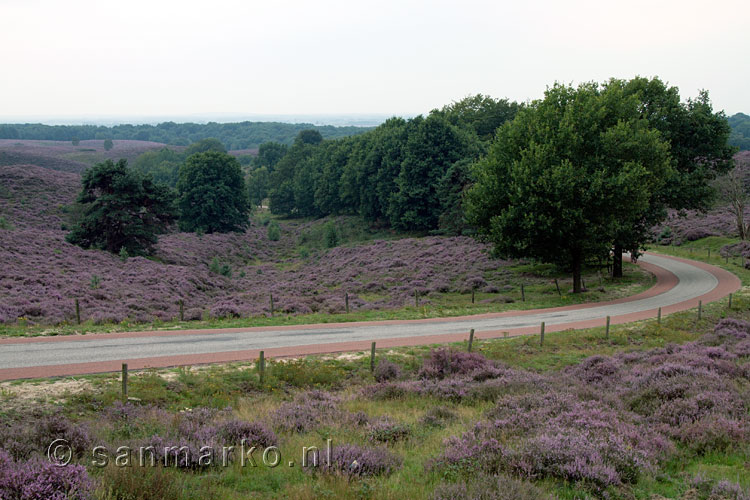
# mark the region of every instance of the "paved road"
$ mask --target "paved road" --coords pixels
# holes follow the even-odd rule
[[[740,282],[735,276],[714,266],[646,253],[638,262],[657,276],[657,285],[648,291],[633,297],[605,303],[536,310],[489,314],[468,317],[407,321],[396,321],[221,330],[166,331],[23,339],[8,339],[0,341],[0,380],[17,378],[75,374],[114,370],[123,362],[129,362],[132,368],[253,359],[261,349],[271,356],[364,349],[373,340],[383,347],[458,340],[465,337],[468,330],[473,327],[481,338],[506,334],[517,335],[537,332],[541,322],[545,322],[547,331],[598,326],[610,315],[613,323],[621,323],[655,316],[656,310],[661,307],[664,314],[693,307],[701,300],[705,303],[722,297],[739,288]]]

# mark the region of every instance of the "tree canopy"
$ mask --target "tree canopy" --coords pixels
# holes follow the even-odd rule
[[[543,99],[534,102],[501,128],[487,155],[477,163],[474,172],[476,182],[468,192],[468,217],[493,244],[497,253],[513,257],[530,257],[560,265],[573,271],[575,293],[581,291],[581,271],[585,260],[606,258],[618,231],[642,219],[649,208],[649,200],[655,190],[661,187],[670,170],[668,146],[636,113],[636,101],[615,88],[601,88],[595,84],[584,84],[576,88],[557,84],[547,90]]]
[[[247,227],[249,208],[245,183],[240,165],[235,158],[225,153],[209,151],[191,155],[180,169],[177,187],[179,192],[180,228],[185,231],[201,231],[206,233],[240,231]]]
[[[128,168],[126,160],[121,160],[115,163],[110,159],[86,170],[82,177],[82,189],[76,201],[82,206],[82,211],[71,232],[67,236],[67,241],[85,248],[96,248],[115,253],[119,252],[124,248],[129,255],[141,255],[150,253],[157,240],[157,235],[165,230],[176,218],[173,192],[167,187],[154,183],[151,177]]]

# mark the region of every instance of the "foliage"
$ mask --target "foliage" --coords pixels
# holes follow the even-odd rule
[[[450,123],[461,128],[472,129],[482,141],[491,141],[497,129],[507,121],[512,120],[523,105],[504,99],[496,99],[481,94],[477,94],[452,103],[433,113],[444,116]]]
[[[301,130],[316,129],[323,137],[331,139],[364,133],[371,129],[365,127],[349,126],[342,127],[330,126],[317,126],[310,124],[292,124],[272,122],[209,123],[205,124],[164,122],[156,125],[118,125],[110,127],[91,125],[72,126],[68,125],[19,124],[9,125],[0,125],[0,138],[38,140],[71,141],[74,136],[82,140],[102,139],[150,141],[179,146],[186,146],[194,142],[209,138],[216,138],[232,150],[254,148],[264,143],[273,142],[290,145]]]
[[[82,189],[76,201],[83,206],[83,211],[67,238],[69,242],[85,248],[99,248],[115,253],[125,248],[129,255],[141,255],[152,252],[157,239],[156,235],[166,229],[175,220],[174,196],[168,188],[153,183],[152,179],[128,168],[125,159],[116,163],[108,160],[87,170],[82,177]]]
[[[744,113],[737,113],[727,119],[732,130],[730,135],[729,142],[731,145],[737,147],[741,150],[750,150],[750,116]]]
[[[324,472],[349,477],[386,476],[400,468],[402,461],[399,457],[393,454],[386,449],[377,447],[366,447],[350,444],[344,444],[333,447],[329,457],[328,450],[322,450],[320,458],[319,466]]]
[[[180,227],[185,231],[193,232],[200,229],[207,233],[239,231],[247,227],[249,209],[245,185],[240,166],[235,158],[224,153],[212,151],[191,155],[180,170],[177,187],[180,194],[179,201],[180,211]]]
[[[105,139],[103,143],[103,147],[105,150],[106,151],[110,151],[114,146],[112,139],[108,138],[106,139]]]
[[[271,220],[267,227],[267,236],[268,240],[273,241],[279,241],[281,234],[281,229],[279,223],[275,220]]]
[[[401,376],[401,370],[399,366],[392,362],[386,359],[381,359],[378,363],[373,373],[373,376],[377,382],[384,382],[397,379]]]
[[[581,291],[580,273],[584,260],[606,258],[613,242],[628,228],[637,227],[649,209],[649,201],[664,182],[669,171],[667,145],[636,114],[637,101],[627,98],[615,85],[601,89],[595,84],[582,84],[578,88],[556,85],[548,89],[543,100],[535,101],[499,130],[487,156],[479,162],[474,173],[477,181],[469,192],[469,218],[494,245],[497,253],[517,257],[532,257],[566,267],[573,272],[575,293]]]
[[[263,166],[254,170],[249,174],[247,182],[248,188],[248,195],[250,203],[255,206],[261,206],[263,202],[268,196],[271,185],[270,180],[270,174],[268,168]]]
[[[136,157],[133,163],[133,168],[144,173],[152,175],[155,182],[165,184],[171,187],[176,187],[179,176],[179,169],[185,158],[185,155],[168,148],[162,148],[155,151],[147,151]]]
[[[32,459],[27,462],[15,462],[2,450],[0,450],[0,498],[18,500],[39,500],[43,499],[58,500],[88,500],[93,498],[93,483],[82,465],[70,465],[61,467],[48,461],[37,459]]]
[[[220,140],[212,137],[208,138],[202,139],[191,144],[185,149],[185,156],[188,157],[194,154],[199,153],[212,152],[227,153],[226,147],[222,144]]]

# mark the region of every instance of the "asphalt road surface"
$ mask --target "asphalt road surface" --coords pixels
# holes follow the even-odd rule
[[[478,338],[537,333],[543,321],[547,331],[601,326],[609,315],[614,324],[654,317],[659,307],[665,314],[697,306],[699,299],[705,303],[722,298],[740,287],[739,279],[726,271],[701,263],[646,253],[638,262],[657,276],[657,283],[653,288],[639,295],[610,302],[548,309],[487,314],[456,318],[442,318],[426,320],[370,322],[220,330],[166,331],[35,338],[16,338],[0,340],[0,380],[86,373],[117,370],[122,362],[129,362],[132,368],[173,366],[177,365],[255,359],[261,349],[269,357],[366,349],[374,340],[382,347],[456,341],[464,338],[470,328],[476,329]]]

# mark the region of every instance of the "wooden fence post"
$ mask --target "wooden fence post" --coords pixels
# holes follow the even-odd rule
[[[732,307],[732,293],[729,294],[729,299],[728,308],[731,309]]]
[[[128,364],[123,362],[122,367],[122,399],[123,403],[127,402],[128,396]]]
[[[475,290],[476,289],[472,288],[471,293],[471,303],[474,304],[475,302]]]
[[[184,321],[184,303],[183,299],[180,299],[179,302],[179,318],[181,322]]]
[[[474,334],[475,330],[473,328],[470,330],[469,337],[467,352],[471,352],[472,350],[472,346],[474,338]]]
[[[542,322],[541,324],[540,339],[540,346],[543,346],[545,333],[545,322]]]
[[[259,378],[260,384],[263,384],[264,380],[265,364],[264,352],[262,349],[259,353],[258,369],[259,373]]]
[[[345,308],[347,315],[349,312],[349,300],[348,291],[345,295]]]
[[[274,302],[273,295],[271,292],[270,297],[270,307],[271,317],[275,316],[274,315]]]
[[[701,320],[702,316],[702,300],[699,300],[698,311],[698,320]]]
[[[375,365],[375,358],[376,342],[373,341],[371,345],[370,362],[370,371],[374,373]]]
[[[521,294],[522,302],[525,302],[525,295],[524,284],[522,283],[520,287],[521,289]]]
[[[75,300],[75,312],[77,324],[81,325],[80,309],[79,300],[77,297]]]
[[[657,324],[660,325],[661,325],[662,313],[662,308],[660,307],[658,308],[657,319]]]
[[[561,297],[561,293],[559,285],[557,278],[554,279],[556,280],[554,280],[559,297]]]
[[[609,339],[610,328],[610,324],[611,320],[610,316],[607,316],[606,319],[606,325],[605,338]]]

